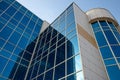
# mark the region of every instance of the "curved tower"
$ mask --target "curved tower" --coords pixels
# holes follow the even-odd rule
[[[118,27],[119,25],[116,20],[108,10],[101,8],[95,8],[97,9],[93,9],[86,12],[86,15],[87,13],[89,19],[89,23],[91,24],[96,40],[97,44],[103,60],[104,64],[106,68],[106,71],[110,80],[120,80],[120,76],[119,78],[120,72],[120,34],[118,30]]]

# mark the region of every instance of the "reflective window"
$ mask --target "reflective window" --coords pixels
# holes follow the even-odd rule
[[[12,52],[15,46],[10,43],[7,42],[7,43],[4,48],[5,49],[11,52]]]
[[[39,62],[38,62],[34,65],[33,74],[32,72],[32,77],[33,79],[36,75],[37,77],[37,73],[39,66]]]
[[[11,53],[5,50],[1,50],[0,52],[0,56],[1,55],[8,58],[10,57]]]
[[[13,61],[20,62],[20,57],[16,56],[17,55],[13,55],[9,58],[12,59]]]
[[[76,79],[76,74],[74,74],[67,77],[67,80],[78,80]],[[78,79],[79,80],[79,79]]]
[[[25,48],[26,48],[28,40],[28,39],[22,36],[22,38],[20,40],[19,45],[18,43],[19,47],[20,47],[24,49]]]
[[[99,21],[102,27],[103,26],[108,26],[106,22],[107,21]]]
[[[29,20],[29,18],[25,16],[24,16],[21,22],[23,24],[26,26]]]
[[[120,43],[120,33],[115,31],[114,32],[114,33]]]
[[[65,44],[61,45],[61,46],[57,48],[56,59],[56,64],[60,64],[59,63],[65,60]]]
[[[96,32],[95,34],[99,47],[106,45],[107,45],[106,39],[105,38],[102,32],[100,31],[101,32]]]
[[[0,31],[4,26],[4,24],[0,22]]]
[[[105,64],[105,65],[109,65],[116,64],[116,63],[115,59],[111,59],[107,60],[104,60]]]
[[[49,80],[47,79],[52,80],[53,74],[53,69],[45,73],[45,77],[44,80]]]
[[[15,47],[14,54],[20,56],[21,56],[21,54],[23,50],[17,47]]]
[[[71,13],[67,15],[67,25],[74,21],[74,15],[72,11]]]
[[[12,73],[10,72],[14,71],[15,73],[16,69],[17,66],[15,66],[15,62],[14,62],[10,60],[7,65],[3,73],[3,76],[7,77],[11,76],[10,77],[14,76],[10,74]],[[16,65],[17,65],[17,64],[16,63]]]
[[[14,15],[14,14],[17,10],[13,7],[12,6],[8,8],[6,12],[7,14],[11,16]]]
[[[28,26],[31,30],[34,28],[35,22],[34,22],[31,20]]]
[[[13,29],[16,27],[16,26],[11,23],[8,23],[7,26]]]
[[[22,13],[18,11],[14,16],[14,18],[18,21],[20,21],[21,17],[22,19],[23,14]]]
[[[14,44],[16,44],[20,38],[21,35],[19,33],[15,32],[14,32],[10,38],[9,41],[13,43]]]
[[[10,35],[12,31],[13,30],[8,27],[5,27],[0,33],[0,37],[6,40],[7,40]]]
[[[68,33],[74,29],[76,28],[75,25],[75,23],[73,23],[69,25],[66,30],[66,33]]]
[[[78,40],[76,35],[75,37],[73,37],[70,41],[72,45],[71,44],[72,47],[72,51],[75,53],[73,54],[78,54],[79,51]]]
[[[117,58],[119,65],[120,63],[120,58]]]
[[[27,52],[24,52],[23,58],[29,61],[30,61],[32,55],[26,51]]]
[[[1,47],[5,44],[5,40],[1,39],[0,40],[0,48],[3,48]]]
[[[96,31],[101,30],[99,26],[98,22],[94,22],[93,24],[92,22],[92,27],[94,31]]]
[[[3,1],[1,2],[0,3],[0,10],[4,10],[2,11],[6,10],[6,8],[10,5],[4,1]],[[2,12],[1,11],[1,13],[2,13]]]
[[[55,37],[51,40],[51,44],[49,45],[51,46],[57,42],[57,36]]]
[[[62,64],[56,67],[55,70],[54,80],[58,80],[63,77],[65,76],[65,63],[62,63]]]
[[[67,61],[67,75],[76,71],[75,66],[76,62],[75,64],[75,58],[74,57],[70,59]]]
[[[108,23],[113,30],[117,30],[116,29],[112,22],[108,22]]]
[[[7,59],[0,56],[0,75],[7,62]]]
[[[41,61],[40,67],[39,74],[44,72],[45,71],[46,61],[47,57],[44,57]]]
[[[67,37],[67,40],[69,40],[74,36],[75,36],[77,32],[76,31],[75,29],[73,30],[72,31],[68,33],[66,37]]]
[[[120,46],[111,46],[114,53],[116,57],[120,57]]]
[[[23,31],[25,29],[25,25],[24,27],[23,24],[20,23],[18,26],[18,28],[22,29]],[[23,32],[22,30],[21,34]]]
[[[61,21],[63,22],[60,22],[59,26],[59,30],[60,32],[65,29],[65,21]]]
[[[16,74],[14,78],[14,80],[24,80],[24,79],[26,72],[27,68],[21,65],[20,64],[17,70]]]
[[[110,79],[111,80],[120,80],[120,76],[119,78],[120,74],[120,71],[117,65],[113,66],[108,66],[107,69]]]
[[[43,74],[41,75],[36,79],[39,80],[43,80],[44,75]]]
[[[5,13],[4,12],[1,16],[6,20],[8,21],[10,18],[11,17],[7,14]]]
[[[107,45],[106,47],[104,47],[100,48],[100,49],[103,59],[109,58],[113,57],[112,53]]]
[[[22,5],[16,1],[15,1],[12,6],[13,6],[17,9]],[[13,1],[15,0],[11,0],[9,1]]]
[[[68,58],[74,55],[74,51],[72,43],[68,40],[67,43],[67,58]]]
[[[48,69],[53,67],[54,65],[55,55],[55,51],[51,52],[48,56],[47,67],[47,69]]]
[[[36,25],[35,28],[35,32],[38,33],[40,32],[41,26],[42,25]]]
[[[118,44],[116,39],[115,38],[115,37],[111,31],[109,29],[108,31],[104,31],[107,38],[110,44]]]
[[[18,23],[13,17],[10,21],[12,24],[16,26]]]

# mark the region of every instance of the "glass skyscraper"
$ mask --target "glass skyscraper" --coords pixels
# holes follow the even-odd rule
[[[32,13],[27,9],[20,4],[14,0],[1,0],[0,3],[0,80],[5,80],[9,79],[14,80],[23,80],[24,78],[30,62],[31,57],[33,53],[34,47],[36,43],[37,38],[39,34],[43,21],[37,17],[37,16]]]
[[[0,80],[120,80],[120,38],[120,30],[119,25],[115,19],[108,10],[100,8],[93,9],[84,13],[74,2],[59,16],[50,24],[42,20],[27,9],[16,1],[14,0],[0,0]]]

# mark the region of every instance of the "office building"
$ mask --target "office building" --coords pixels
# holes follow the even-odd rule
[[[27,71],[34,48],[35,44],[41,28],[43,21],[20,4],[14,0],[1,0],[0,3],[0,80],[5,80],[9,79],[14,80],[23,80],[25,76],[26,72]]]
[[[0,65],[0,80],[119,80],[120,70],[120,29],[119,25],[116,20],[108,10],[101,8],[92,9],[84,13],[74,2],[59,16],[50,24],[42,20],[24,7],[15,0],[1,0],[0,3]]]

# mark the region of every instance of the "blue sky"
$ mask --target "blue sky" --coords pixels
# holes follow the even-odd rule
[[[23,5],[28,9],[31,11],[43,20],[45,20],[49,22],[50,23],[54,21],[72,2],[75,2],[82,10],[86,12],[88,10],[94,8],[105,8],[109,10],[117,20],[120,25],[120,0],[16,0],[19,2]]]

